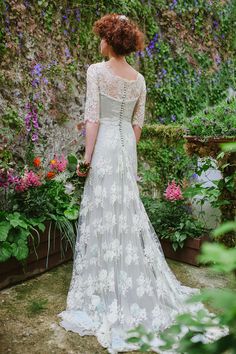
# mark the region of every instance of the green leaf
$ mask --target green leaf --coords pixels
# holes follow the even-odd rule
[[[11,226],[9,222],[7,221],[4,221],[0,222],[0,241],[5,241],[7,239],[8,233],[11,228]]]
[[[28,224],[21,218],[21,214],[17,212],[12,213],[14,214],[10,214],[7,216],[7,220],[9,220],[11,225],[14,227],[18,227],[18,226],[26,229],[28,228]]]
[[[65,217],[66,217],[70,220],[76,220],[78,218],[79,214],[79,210],[76,208],[70,208],[72,209],[68,209],[64,211],[64,213]]]
[[[10,243],[8,242],[2,242],[0,245],[0,262],[3,262],[7,260],[11,257],[12,253],[12,248]]]
[[[140,338],[136,337],[129,337],[126,341],[130,343],[138,343],[140,340]]]
[[[22,260],[26,259],[29,253],[29,249],[26,241],[25,241],[21,239],[18,242],[11,245],[12,247],[12,255],[15,256],[17,260]]]
[[[226,233],[231,231],[236,230],[236,222],[230,221],[228,222],[226,222],[222,224],[218,227],[212,232],[213,236],[216,237],[220,236]]]

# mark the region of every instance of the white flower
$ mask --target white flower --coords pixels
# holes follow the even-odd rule
[[[128,17],[124,15],[119,15],[119,19],[122,20],[127,21],[128,19]]]
[[[73,193],[74,189],[75,191],[75,187],[71,182],[67,182],[64,186],[65,188],[65,192],[66,194],[70,194]]]

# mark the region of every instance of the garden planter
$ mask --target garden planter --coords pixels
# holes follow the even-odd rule
[[[172,246],[171,241],[167,239],[160,239],[160,242],[164,253],[166,257],[174,260],[186,263],[191,265],[198,266],[199,266],[199,264],[197,260],[197,256],[199,255],[201,246],[203,242],[208,241],[209,241],[209,237],[205,236],[204,237],[192,239],[187,239],[185,243],[183,248],[178,248],[175,252]]]
[[[70,245],[65,242],[62,238],[60,234],[59,229],[51,232],[49,251],[48,248],[48,238],[49,222],[45,222],[46,227],[44,232],[39,232],[40,236],[40,243],[36,249],[37,255],[34,250],[32,239],[33,238],[29,238],[29,254],[28,258],[24,262],[24,264],[16,259],[12,258],[0,264],[0,290],[6,287],[17,283],[25,280],[34,276],[42,273],[52,268],[73,258],[73,253]],[[36,235],[35,242],[37,246],[37,237]],[[52,225],[52,230],[54,230],[53,223]],[[62,247],[65,252],[61,251]]]
[[[217,160],[217,169],[221,172],[222,178],[222,182],[219,186],[220,193],[219,198],[219,202],[226,200],[230,202],[230,204],[221,204],[219,208],[221,212],[221,223],[228,221],[234,220],[236,216],[236,192],[235,188],[228,188],[226,181],[234,175],[236,171],[236,167],[235,163],[236,159],[236,152],[232,151],[233,152],[227,152],[222,158]],[[220,143],[227,143],[236,142],[236,137],[208,137],[202,138],[195,136],[184,136],[188,143],[184,144],[189,155],[197,154],[201,158],[209,156],[215,159],[221,151]],[[226,232],[220,239],[220,242],[224,243],[228,247],[235,247],[236,245],[235,237],[236,237],[235,231]]]

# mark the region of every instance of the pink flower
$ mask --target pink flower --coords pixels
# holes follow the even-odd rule
[[[52,159],[50,165],[51,170],[52,169],[56,169],[58,172],[62,172],[66,169],[68,161],[67,162],[67,158],[66,160],[63,154],[60,160],[55,153],[53,161]]]
[[[168,185],[164,193],[163,193],[166,199],[170,201],[174,201],[184,199],[182,195],[181,189],[179,185],[176,185],[175,181],[173,179],[171,183],[168,183]]]
[[[42,183],[40,180],[40,178],[35,172],[26,170],[23,176],[21,177],[16,185],[15,190],[21,192],[26,190],[30,187],[36,187],[41,185]]]

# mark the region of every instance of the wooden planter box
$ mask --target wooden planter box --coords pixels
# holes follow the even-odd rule
[[[9,286],[23,281],[29,278],[31,278],[48,270],[73,258],[73,253],[71,248],[69,244],[66,245],[65,240],[62,244],[60,232],[56,229],[54,237],[54,228],[52,223],[50,242],[50,247],[48,253],[48,238],[49,222],[45,222],[46,227],[44,232],[39,232],[40,236],[40,243],[36,249],[37,255],[34,250],[32,239],[33,238],[29,238],[29,254],[28,258],[24,262],[24,264],[16,259],[12,258],[0,264],[0,289],[2,289]],[[64,255],[61,250],[61,249],[62,245],[64,250]],[[37,237],[36,235],[35,240],[37,246]],[[47,262],[47,253],[48,255],[48,265]]]
[[[232,142],[236,142],[236,138],[234,137],[201,137],[188,135],[184,135],[184,138],[191,142],[201,143],[205,143],[212,142],[219,143]]]
[[[205,241],[210,241],[209,237],[205,236],[204,237],[192,239],[187,239],[185,243],[183,248],[179,248],[175,251],[173,250],[171,242],[167,239],[159,239],[164,253],[166,257],[174,260],[186,263],[191,265],[198,266],[199,266],[199,264],[197,260],[197,256],[199,255],[201,246]]]

